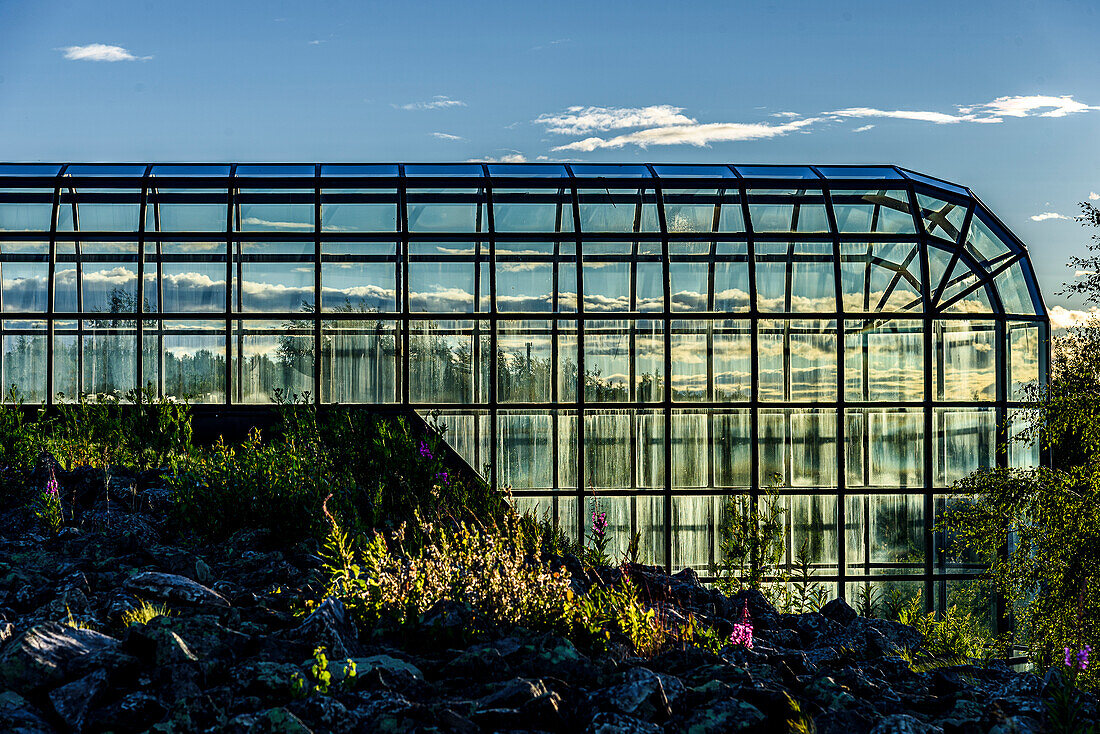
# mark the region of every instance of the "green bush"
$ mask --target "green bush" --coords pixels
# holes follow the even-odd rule
[[[975,659],[986,659],[991,650],[992,641],[980,623],[971,613],[960,610],[954,605],[941,612],[924,612],[921,593],[919,592],[898,610],[897,621],[915,628],[924,638],[923,649],[928,654],[918,656],[912,651],[906,651],[910,664],[925,669],[936,667],[969,664]]]

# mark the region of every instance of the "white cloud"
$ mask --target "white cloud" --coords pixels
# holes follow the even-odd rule
[[[867,124],[854,129],[853,132],[857,133],[864,132],[868,131],[874,128],[876,126],[873,124]]]
[[[678,125],[693,125],[697,121],[681,114],[683,108],[666,105],[654,105],[640,108],[589,107],[577,106],[568,107],[564,113],[540,115],[534,122],[545,126],[548,132],[569,135],[579,135],[594,131],[602,131],[643,127],[660,127]]]
[[[313,223],[272,221],[250,216],[242,219],[242,224],[259,226],[265,229],[293,229],[310,230],[314,229]]]
[[[1088,197],[1091,200],[1100,200],[1100,194],[1091,191]]]
[[[643,148],[653,145],[670,145],[687,144],[701,147],[717,142],[734,142],[778,137],[799,131],[817,122],[821,118],[808,118],[775,125],[764,123],[715,123],[669,126],[646,129],[606,139],[594,136],[551,148],[555,151],[571,150],[587,152],[602,148],[620,148],[626,145],[636,145]]]
[[[777,117],[796,118],[801,116],[801,114],[796,112],[786,111],[771,113],[771,117]]]
[[[453,99],[443,95],[437,95],[427,102],[418,102],[401,105],[391,105],[396,108],[406,110],[424,110],[441,109],[467,106],[464,101]]]
[[[117,62],[122,61],[150,60],[153,56],[137,56],[123,47],[98,43],[94,43],[83,46],[74,46],[64,47],[58,50],[63,51],[64,57],[69,60]]]
[[[1049,220],[1059,220],[1057,219],[1065,220],[1070,218],[1056,212],[1044,212],[1044,213],[1033,215],[1029,218],[1033,221],[1039,222]]]
[[[1049,309],[1049,315],[1051,322],[1051,326],[1055,329],[1066,329],[1084,326],[1089,322],[1100,317],[1100,310],[1094,307],[1088,311],[1076,310],[1067,309],[1061,306],[1055,306]]]
[[[447,133],[439,132],[434,132],[430,134],[437,139],[452,141],[461,141],[466,139],[463,137]]]
[[[527,157],[518,151],[514,151],[498,157],[487,157],[468,159],[468,162],[499,163],[523,163],[528,161]]]
[[[1004,96],[996,98],[991,102],[971,107],[960,107],[960,112],[967,113],[976,112],[989,114],[994,117],[1008,116],[1013,117],[1027,117],[1040,110],[1038,117],[1064,117],[1070,114],[1100,109],[1100,107],[1087,105],[1073,99],[1072,95],[1055,96],[1041,95],[1031,95],[1029,96]]]
[[[905,110],[884,110],[867,107],[852,107],[824,113],[826,115],[844,118],[882,118],[903,119],[930,122],[937,124],[951,124],[971,120],[972,116],[956,115],[931,111]]]

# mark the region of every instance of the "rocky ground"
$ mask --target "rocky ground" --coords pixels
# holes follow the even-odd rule
[[[1052,682],[1001,667],[960,666],[915,673],[897,655],[899,648],[920,646],[919,635],[904,625],[860,617],[843,602],[832,602],[819,614],[779,615],[757,594],[730,599],[701,585],[689,570],[670,577],[655,568],[636,566],[625,569],[666,618],[693,612],[727,631],[747,600],[755,623],[755,649],[727,648],[720,656],[696,649],[668,651],[648,660],[632,657],[623,649],[596,656],[585,655],[563,637],[515,632],[471,645],[388,639],[354,629],[337,601],[327,601],[306,617],[294,614],[303,600],[317,595],[319,559],[305,546],[286,550],[258,532],[207,548],[180,548],[163,517],[168,498],[156,474],[115,476],[108,507],[100,476],[87,472],[61,476],[63,492],[77,494],[78,518],[55,538],[36,533],[29,510],[6,508],[0,525],[0,732],[204,731],[253,732],[364,731],[407,732],[737,732],[816,731],[824,733],[1042,731]],[[332,660],[329,693],[296,694],[294,679],[311,679],[312,652],[323,644]],[[140,600],[168,605],[172,615],[126,628],[119,619]],[[605,569],[577,580],[578,586],[615,580],[623,570]],[[345,657],[355,660],[355,677],[345,677]],[[1095,698],[1084,704],[1088,720],[1096,718]],[[445,626],[447,609],[434,616]]]

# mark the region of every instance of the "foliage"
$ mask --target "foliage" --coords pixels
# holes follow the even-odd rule
[[[810,549],[809,538],[803,538],[795,554],[793,573],[780,573],[782,580],[779,590],[773,594],[773,603],[781,612],[797,614],[818,611],[827,601],[828,591],[825,585],[813,580],[815,570],[813,566],[814,559]]]
[[[355,661],[349,658],[344,661],[340,677],[334,684],[330,661],[327,657],[325,647],[319,646],[313,650],[312,661],[308,670],[308,678],[300,673],[294,673],[291,677],[291,687],[292,695],[296,698],[303,698],[314,692],[327,696],[334,685],[347,688],[354,684],[357,674],[357,667]]]
[[[607,549],[610,539],[607,534],[608,524],[606,511],[601,511],[598,499],[593,490],[593,508],[591,512],[591,526],[590,524],[592,542],[590,546],[585,547],[582,559],[587,565],[594,567],[610,565],[611,561]]]
[[[579,550],[576,544],[555,519],[548,515],[541,517],[531,511],[527,511],[517,517],[517,540],[528,555],[546,560],[567,554],[578,555]]]
[[[724,593],[733,594],[745,587],[760,588],[765,578],[777,576],[780,562],[783,556],[783,516],[788,510],[779,506],[778,485],[778,480],[757,502],[752,496],[732,495],[726,498],[718,529],[721,564],[718,570],[716,584]]]
[[[387,537],[377,532],[361,543],[353,544],[331,514],[330,529],[323,553],[329,573],[328,592],[341,598],[354,616],[367,626],[413,624],[438,601],[459,603],[469,611],[471,632],[480,633],[492,628],[562,628],[566,620],[571,596],[569,574],[528,563],[519,541],[516,520],[504,521],[505,532],[463,523],[446,527],[421,522],[418,534],[429,542],[416,547],[405,543],[410,534],[404,527]]]
[[[22,397],[16,386],[12,384],[4,400],[4,404],[0,406],[0,466],[8,467],[27,468],[32,467],[45,442],[44,427],[44,409],[40,408],[35,418],[29,418]]]
[[[924,612],[922,594],[919,592],[899,609],[897,621],[915,628],[922,636],[924,654],[917,656],[911,651],[905,651],[909,662],[924,668],[969,664],[974,659],[983,659],[986,655],[990,642],[986,633],[970,612],[960,611],[954,604],[941,612]]]
[[[596,584],[588,593],[577,598],[573,608],[573,628],[581,641],[599,649],[617,636],[624,638],[630,642],[636,653],[647,658],[656,653],[668,638],[668,632],[653,609],[645,607],[639,602],[636,587],[625,577],[618,585],[605,585]]]
[[[46,487],[41,490],[35,503],[34,510],[36,517],[54,533],[58,531],[64,522],[59,487],[52,466]]]
[[[147,624],[155,618],[161,616],[169,616],[171,613],[166,605],[158,606],[147,601],[143,600],[139,600],[139,605],[125,612],[121,615],[120,620],[124,626],[132,626],[136,624]]]

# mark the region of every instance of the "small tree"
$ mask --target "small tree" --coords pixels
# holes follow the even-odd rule
[[[763,496],[758,499],[748,495],[731,495],[726,498],[718,528],[721,562],[716,583],[728,595],[746,587],[759,589],[765,578],[775,575],[784,554],[784,534],[783,515],[788,511],[781,507],[777,491],[778,477],[775,486],[767,488]]]

